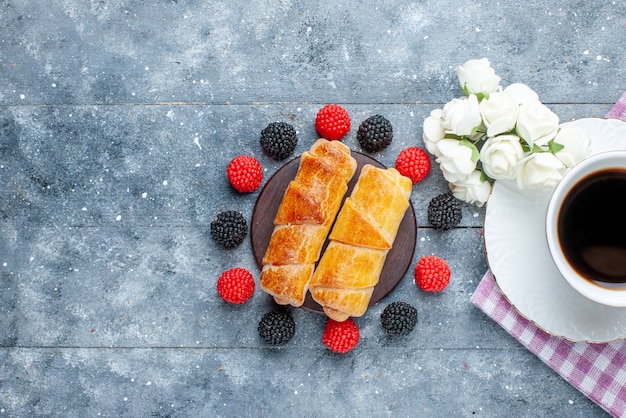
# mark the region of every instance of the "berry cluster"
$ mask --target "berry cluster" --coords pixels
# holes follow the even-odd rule
[[[217,282],[217,291],[221,298],[230,303],[237,304],[241,304],[247,301],[252,295],[255,289],[255,282],[251,273],[247,270],[245,268],[237,267],[228,270],[222,273]]]
[[[263,170],[260,162],[253,157],[249,156],[241,155],[232,159],[227,168],[227,176],[230,183],[234,189],[240,193],[249,193],[258,189],[261,184],[263,176]]]
[[[412,331],[417,322],[417,309],[408,303],[399,301],[390,303],[384,310],[381,315],[381,325],[389,334],[403,335],[401,336],[407,335]]]
[[[261,133],[260,143],[265,153],[276,160],[284,160],[293,152],[297,144],[297,137],[295,129],[292,125],[284,122],[272,122]]]
[[[427,214],[430,223],[436,230],[447,230],[456,226],[460,223],[462,216],[460,201],[454,197],[451,193],[444,193],[435,197],[429,202]]]
[[[287,343],[292,339],[295,334],[295,322],[290,312],[286,310],[274,310],[264,314],[258,325],[258,331],[261,338],[267,343],[271,345],[282,345]]]
[[[330,140],[340,140],[349,132],[351,125],[351,120],[347,111],[341,106],[335,104],[331,104],[323,107],[316,115],[315,126],[317,132],[324,138]]]
[[[247,234],[247,222],[240,212],[230,210],[218,214],[211,223],[210,230],[212,238],[221,246],[226,249],[231,249],[241,245]]]
[[[401,151],[396,161],[395,166],[399,173],[411,179],[412,183],[415,184],[421,181],[429,174],[431,165],[429,157],[424,150],[418,147],[410,147]]]
[[[423,256],[418,262],[415,269],[415,282],[421,289],[427,292],[441,292],[447,287],[450,281],[451,272],[447,262],[443,259],[436,256]]]
[[[339,353],[344,354],[352,350],[359,343],[360,333],[358,327],[354,321],[350,319],[340,322],[330,319],[329,319],[326,324],[324,332],[322,336],[322,342],[334,353]]]
[[[393,129],[391,124],[384,116],[378,115],[374,115],[362,122],[358,129],[357,135],[357,139],[363,149],[369,152],[374,153],[382,150],[389,146],[393,138]]]

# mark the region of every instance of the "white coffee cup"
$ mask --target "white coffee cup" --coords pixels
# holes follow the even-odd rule
[[[546,236],[552,259],[564,279],[578,292],[589,299],[601,304],[618,307],[626,307],[626,151],[609,151],[590,156],[569,170],[557,186],[549,202],[546,218]]]

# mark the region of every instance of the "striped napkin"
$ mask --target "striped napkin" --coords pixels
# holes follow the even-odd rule
[[[503,295],[497,285],[491,271],[487,271],[471,298],[472,303],[478,307],[526,347],[571,384],[615,417],[626,417],[626,339],[603,344],[580,342],[574,343],[563,338],[549,335],[528,320],[522,317]],[[626,91],[605,117],[626,119]]]

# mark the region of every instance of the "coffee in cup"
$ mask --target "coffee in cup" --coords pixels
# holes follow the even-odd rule
[[[556,188],[549,202],[546,218],[546,230],[548,245],[552,258],[561,274],[572,287],[584,296],[599,303],[612,306],[626,306],[626,151],[610,151],[590,156],[568,171]]]

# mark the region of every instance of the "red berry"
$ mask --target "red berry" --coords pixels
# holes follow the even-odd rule
[[[229,181],[235,190],[241,193],[247,193],[255,191],[261,184],[263,176],[263,172],[262,167],[258,160],[250,156],[240,155],[231,160],[226,171]]]
[[[230,303],[239,304],[246,302],[251,297],[254,292],[255,286],[255,282],[251,273],[247,270],[241,267],[237,267],[228,270],[222,273],[217,282],[217,290],[221,298]]]
[[[403,175],[411,179],[412,183],[415,184],[421,181],[429,174],[431,165],[429,157],[425,151],[418,147],[410,147],[401,151],[396,161],[395,168]]]
[[[341,106],[334,104],[330,104],[323,107],[317,114],[315,123],[315,127],[319,135],[328,140],[340,140],[349,132],[351,120],[347,111]]]
[[[415,283],[423,290],[429,292],[439,292],[444,290],[449,283],[451,274],[449,266],[445,260],[435,256],[424,256],[418,262],[415,269]]]
[[[329,319],[326,325],[322,338],[323,343],[333,352],[345,354],[354,348],[358,343],[360,335],[357,325],[350,319],[340,322],[330,319]]]

